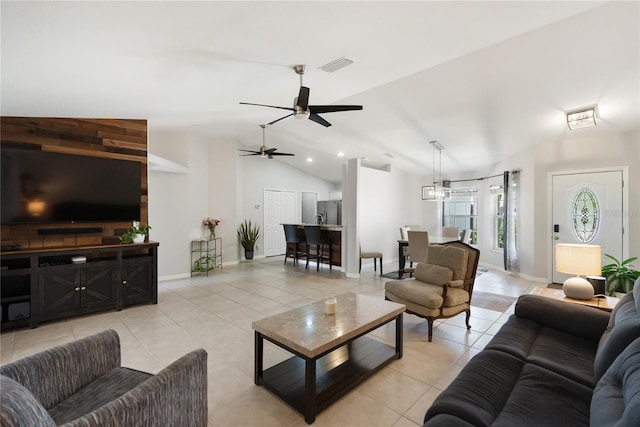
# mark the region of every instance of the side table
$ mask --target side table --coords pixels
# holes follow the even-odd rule
[[[531,294],[538,295],[555,299],[571,303],[584,305],[600,309],[606,311],[611,312],[615,306],[619,302],[619,298],[607,296],[603,298],[594,298],[590,300],[580,300],[566,297],[563,291],[559,289],[543,288],[536,287],[529,293]]]
[[[202,273],[208,276],[211,271],[222,267],[222,238],[215,238],[210,240],[203,239],[191,241],[191,276]]]

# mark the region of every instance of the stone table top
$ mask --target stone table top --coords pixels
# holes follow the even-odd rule
[[[271,339],[290,348],[307,357],[313,358],[329,350],[349,341],[361,333],[380,325],[406,311],[404,305],[384,300],[383,297],[366,296],[348,292],[336,296],[337,302],[337,311],[335,315],[328,315],[324,313],[325,301],[323,300],[253,322],[252,326],[254,330]]]

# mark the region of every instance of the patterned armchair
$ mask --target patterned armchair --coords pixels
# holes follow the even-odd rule
[[[432,341],[433,324],[435,319],[452,317],[465,311],[467,329],[470,329],[470,305],[479,258],[480,251],[460,241],[454,241],[442,244],[429,246],[426,262],[417,263],[414,274],[414,279],[391,281],[385,283],[385,299],[406,305],[406,312],[425,318],[428,322],[428,340]]]
[[[2,391],[2,407],[0,411],[0,426],[103,426],[145,426],[158,425],[175,426],[180,425],[207,426],[207,353],[204,349],[195,350],[182,357],[155,375],[119,366],[121,362],[119,337],[115,331],[108,330],[98,334],[54,348],[0,367],[0,387]]]

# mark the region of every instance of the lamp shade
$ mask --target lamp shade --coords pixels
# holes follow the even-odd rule
[[[601,275],[601,247],[597,245],[575,244],[556,244],[556,270],[561,273],[572,274],[577,276],[596,275]]]

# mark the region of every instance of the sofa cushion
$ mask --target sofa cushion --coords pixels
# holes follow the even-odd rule
[[[520,296],[516,302],[515,315],[520,318],[524,318],[538,322],[542,325],[593,341],[597,343],[606,328],[610,318],[610,313],[582,305],[569,303],[537,295],[526,294]]]
[[[21,385],[8,377],[0,376],[0,389],[2,392],[2,404],[0,410],[0,426],[41,426],[43,427],[56,426],[56,424],[46,410],[30,391]]]
[[[528,363],[523,366],[521,374],[500,414],[492,425],[493,427],[536,426],[583,426],[588,425],[590,416],[590,406],[592,389],[541,367]]]
[[[69,422],[109,403],[153,376],[152,374],[147,373],[127,368],[120,367],[112,370],[80,390],[75,394],[49,410],[51,415],[57,424],[62,424]]]
[[[402,300],[406,301],[410,301],[418,305],[434,309],[441,307],[443,303],[442,292],[442,287],[425,283],[415,279],[409,279],[411,280],[397,281],[390,281],[385,284],[385,290]]]
[[[453,273],[453,280],[464,280],[467,270],[468,252],[461,248],[453,246],[439,245],[432,245],[429,248],[427,259],[428,264],[433,264],[451,269]]]
[[[452,280],[453,276],[453,271],[449,268],[437,265],[426,263],[418,263],[415,269],[414,277],[418,280],[435,285],[442,285]]]
[[[486,426],[491,425],[506,403],[524,365],[523,361],[505,353],[493,350],[484,350],[471,359],[456,378],[452,382],[436,399],[425,415],[425,425],[430,426],[429,420],[439,414],[449,414],[458,417],[475,426]]]
[[[640,426],[640,337],[629,345],[615,360],[597,384],[593,393],[591,404],[591,414],[590,425],[594,427],[613,426]]]
[[[543,326],[532,320],[520,318],[514,315],[510,317],[497,334],[485,348],[503,351],[530,363],[537,365],[572,379],[588,387],[593,388],[595,384],[593,373],[593,362],[596,351],[597,343],[559,330]]]
[[[600,339],[594,363],[594,375],[596,382],[598,381],[621,352],[632,342],[640,336],[640,317],[637,307],[637,301],[635,301],[634,293],[629,293],[621,299],[612,312],[608,326]]]
[[[466,423],[476,426],[521,426],[586,425],[589,421],[589,407],[592,389],[541,367],[525,362],[518,358],[500,351],[485,349],[471,360],[449,386],[435,400],[425,417],[425,426],[434,426],[443,425],[438,419],[438,414],[447,414],[460,418]],[[461,422],[457,425],[467,425]]]

